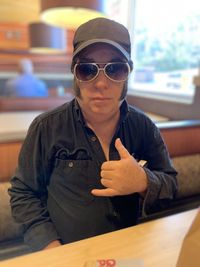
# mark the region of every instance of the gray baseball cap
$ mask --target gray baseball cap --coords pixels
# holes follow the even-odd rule
[[[126,58],[129,63],[132,69],[131,51],[131,47],[130,36],[128,31],[126,27],[116,21],[105,18],[99,17],[101,18],[96,18],[89,21],[81,25],[76,31],[74,36],[73,45],[74,49],[72,62],[77,55],[84,49],[89,46],[93,44],[100,43],[106,43],[114,47]]]

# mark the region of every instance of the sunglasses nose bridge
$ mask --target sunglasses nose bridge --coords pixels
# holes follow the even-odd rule
[[[99,73],[102,72],[105,78],[110,80],[113,81],[112,77],[111,77],[109,72],[107,68],[110,64],[110,63],[106,64],[105,63],[104,67],[100,68],[101,67],[98,67]],[[98,75],[99,77],[99,74]]]
[[[100,77],[102,79],[106,79],[106,80],[108,79],[112,81],[115,81],[110,77],[109,73],[106,72],[106,68],[111,64],[110,63],[106,64],[102,67],[98,65],[96,65],[97,67],[97,72],[94,78],[94,79],[98,79]],[[102,72],[102,76],[101,74]]]
[[[107,74],[106,75],[105,67],[99,67],[98,65],[98,70],[95,76],[95,79],[99,79],[100,77],[101,80],[107,78],[105,79],[109,78]]]

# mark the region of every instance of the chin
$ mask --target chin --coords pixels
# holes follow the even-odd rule
[[[91,109],[90,109],[93,114],[100,115],[105,115],[103,116],[109,115],[109,116],[116,113],[119,109],[117,108],[107,107],[104,105],[105,106],[97,107],[91,107]]]

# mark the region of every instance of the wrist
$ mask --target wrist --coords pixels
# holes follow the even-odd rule
[[[44,250],[57,247],[60,246],[61,246],[61,244],[59,240],[55,240],[51,242],[45,247],[42,249]]]

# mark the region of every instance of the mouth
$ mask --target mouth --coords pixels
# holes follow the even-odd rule
[[[104,97],[95,97],[91,99],[94,101],[100,101],[98,102],[104,101],[108,101],[112,98]]]

